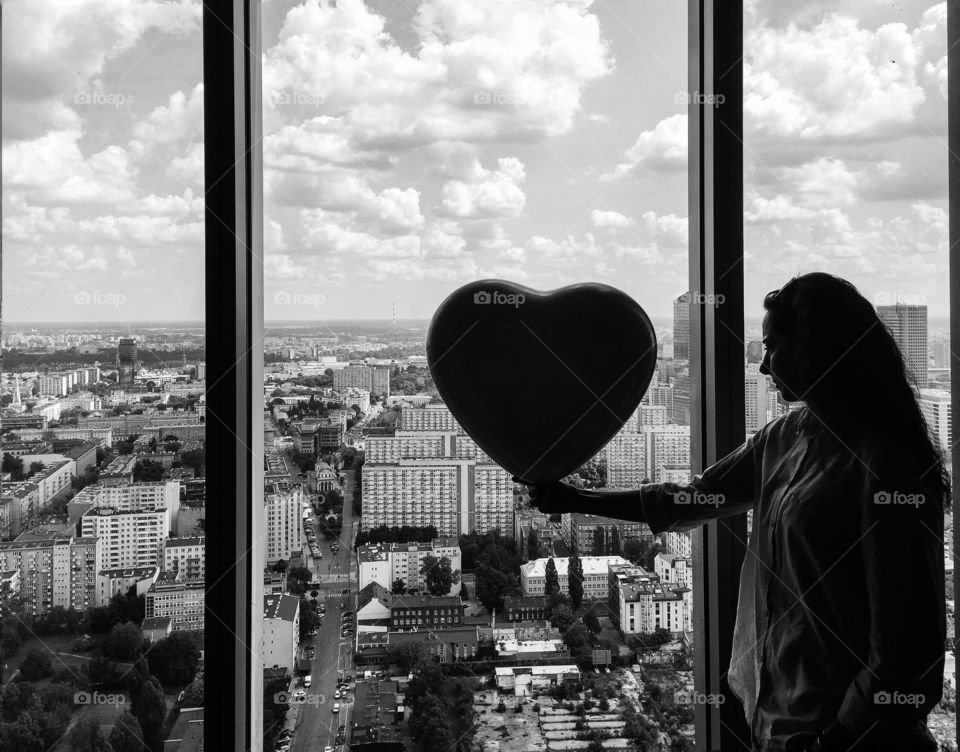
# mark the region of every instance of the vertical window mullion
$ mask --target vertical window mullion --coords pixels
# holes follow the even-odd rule
[[[960,12],[955,3],[948,3],[947,7],[948,127],[948,192],[950,316],[951,415],[956,416],[960,407],[960,315],[960,221],[960,45]],[[954,513],[953,536],[953,555],[954,563],[953,578],[954,600],[960,589],[960,571],[957,553],[960,548],[960,531],[956,523]],[[960,453],[953,446],[947,448],[951,456],[952,492],[952,509],[957,510],[957,480],[960,476]],[[960,729],[956,733],[956,741],[960,747]],[[955,711],[955,730],[958,725]],[[954,634],[954,647],[958,643]],[[953,617],[956,624],[956,609]]]
[[[688,127],[689,159],[689,238],[691,450],[691,472],[699,473],[745,441],[743,350],[743,262],[742,99],[743,10],[741,1],[721,5],[715,0],[690,0],[688,8],[689,28],[688,88],[705,96],[690,99]],[[695,705],[696,749],[700,752],[711,750],[749,750],[750,736],[741,705],[731,694],[725,678],[730,658],[741,567],[745,553],[746,515],[707,524],[693,531],[695,682],[696,692],[724,696],[726,702]],[[720,106],[695,102],[720,101]],[[706,305],[703,300],[723,302]]]
[[[260,4],[255,0],[203,0],[206,315],[208,381],[206,431],[208,462],[217,479],[220,506],[207,539],[207,559],[204,672],[218,679],[205,698],[209,747],[224,744],[224,729],[232,728],[231,751],[238,752],[261,749],[263,713],[263,677],[260,644],[262,629],[262,545],[261,514],[263,490],[263,419],[262,415],[263,327],[262,170],[260,92]]]

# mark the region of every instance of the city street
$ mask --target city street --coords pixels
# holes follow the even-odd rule
[[[290,752],[316,752],[327,746],[335,746],[338,725],[344,725],[349,733],[353,697],[352,692],[338,701],[334,698],[338,677],[353,673],[353,637],[345,639],[340,638],[341,616],[345,611],[355,611],[355,563],[351,555],[356,526],[352,510],[353,472],[348,469],[344,486],[344,525],[339,539],[340,551],[334,555],[327,540],[319,532],[317,538],[324,556],[321,560],[309,559],[311,571],[318,575],[321,585],[318,599],[327,606],[318,634],[312,639],[316,652],[312,665],[312,685],[307,691],[307,702],[293,707],[291,714],[298,713]],[[333,714],[333,704],[339,702],[339,713]],[[343,590],[348,590],[350,595],[343,595]],[[355,624],[355,617],[348,621]]]

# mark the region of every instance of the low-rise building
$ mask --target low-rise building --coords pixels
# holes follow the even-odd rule
[[[449,559],[452,572],[459,573],[461,565],[461,552],[457,538],[436,538],[429,543],[410,542],[406,543],[380,543],[361,546],[357,549],[359,584],[361,589],[372,582],[376,582],[385,588],[392,590],[394,581],[402,580],[407,590],[420,590],[426,587],[425,577],[421,572],[425,559],[432,557],[438,561],[444,558]],[[458,595],[461,587],[458,576],[446,595]]]
[[[432,629],[422,628],[415,631],[391,631],[387,633],[387,641],[388,649],[395,646],[412,643],[418,643],[425,646],[429,655],[442,663],[452,662],[476,657],[479,641],[477,626],[463,626],[453,628],[441,629]]]
[[[155,583],[150,587],[145,596],[145,617],[155,617],[166,616],[171,617],[172,631],[195,630],[203,630],[204,618],[204,579],[180,580],[172,573],[163,572]]]
[[[159,577],[162,570],[157,566],[118,568],[101,570],[97,574],[97,606],[106,606],[115,595],[126,595],[132,587],[136,587],[136,596],[144,596]]]
[[[630,565],[629,561],[619,556],[580,556],[583,572],[583,596],[584,600],[603,599],[608,598],[608,568],[615,564]],[[521,585],[524,595],[545,595],[547,558],[542,558],[520,565]],[[557,557],[552,560],[557,568],[560,592],[567,593],[569,588],[568,581],[569,557]]]
[[[533,690],[543,690],[561,683],[566,680],[578,681],[581,673],[576,665],[529,665],[498,668],[494,669],[497,688],[503,691],[512,691],[519,696],[529,695]]]
[[[393,595],[390,600],[390,627],[395,630],[408,629],[444,629],[461,625],[463,621],[463,613],[462,602],[458,596],[405,595],[407,596]]]
[[[548,597],[542,596],[507,596],[504,600],[504,619],[509,622],[514,622],[544,619],[549,608]]]

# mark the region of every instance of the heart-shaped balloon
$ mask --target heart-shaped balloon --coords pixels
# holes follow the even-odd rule
[[[641,306],[624,292],[600,283],[583,283],[545,292],[501,280],[481,280],[462,286],[446,298],[434,314],[427,336],[427,359],[436,387],[456,420],[494,462],[528,483],[558,480],[575,471],[607,444],[635,411],[647,389],[656,366],[657,348],[654,328]]]

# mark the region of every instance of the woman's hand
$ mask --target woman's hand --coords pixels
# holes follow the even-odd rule
[[[547,514],[562,514],[580,511],[585,505],[585,500],[580,494],[576,487],[562,481],[556,481],[531,484],[513,476],[514,482],[526,485],[529,492],[531,504],[537,507],[540,512]]]

